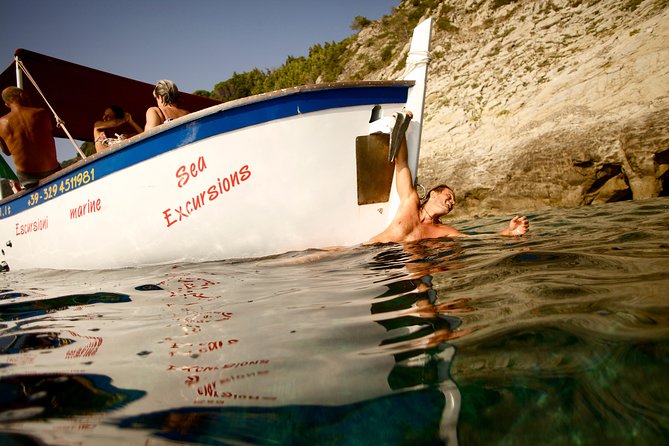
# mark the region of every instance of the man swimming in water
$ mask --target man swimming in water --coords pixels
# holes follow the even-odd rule
[[[393,220],[385,230],[368,241],[367,244],[397,242],[410,242],[428,238],[457,237],[467,236],[454,228],[440,222],[440,218],[448,214],[455,205],[455,195],[452,189],[445,185],[437,186],[428,192],[425,203],[421,204],[418,194],[414,186],[407,160],[407,152],[406,139],[402,135],[402,142],[395,162],[396,178],[396,186],[400,199],[399,208]],[[498,234],[505,236],[516,236],[524,234],[529,230],[529,223],[527,217],[515,216],[506,228]],[[406,112],[406,118],[411,120],[412,112]]]
[[[428,192],[425,203],[421,204],[418,194],[414,186],[407,160],[407,147],[404,135],[400,135],[401,141],[395,162],[396,177],[395,181],[400,201],[397,213],[392,221],[384,231],[367,241],[364,245],[379,243],[404,242],[412,242],[424,239],[447,237],[466,237],[467,235],[450,226],[440,222],[440,218],[448,214],[455,205],[455,196],[453,190],[445,185],[437,186]],[[343,252],[350,248],[342,246],[329,246],[320,248],[320,252],[307,254],[294,259],[269,260],[270,264],[280,265],[301,264],[319,260],[335,252]],[[526,233],[529,229],[529,223],[527,217],[516,216],[510,221],[509,226],[497,234],[504,236],[518,236]],[[412,116],[411,112],[406,112],[406,119],[410,120]]]

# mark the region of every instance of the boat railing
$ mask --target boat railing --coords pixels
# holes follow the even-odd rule
[[[389,80],[385,81],[365,81],[335,82],[303,85],[255,95],[226,102],[196,111],[158,126],[126,139],[120,140],[109,150],[90,155],[65,167],[57,172],[41,180],[35,188],[22,190],[18,192],[7,196],[3,195],[0,201],[0,205],[6,202],[20,197],[29,193],[35,189],[84,166],[102,158],[112,155],[120,150],[126,150],[130,146],[176,127],[184,125],[210,115],[232,109],[244,107],[249,105],[282,97],[315,91],[324,90],[362,87],[379,86],[411,87],[416,83],[410,80]]]

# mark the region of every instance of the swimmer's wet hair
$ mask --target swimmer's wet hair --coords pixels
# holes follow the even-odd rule
[[[454,190],[449,186],[445,184],[441,184],[437,186],[436,186],[429,190],[421,201],[420,207],[421,206],[422,207],[429,199],[431,193],[434,192],[439,193],[446,189],[450,190],[454,194],[455,194]]]

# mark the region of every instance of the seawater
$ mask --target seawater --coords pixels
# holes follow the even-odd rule
[[[530,215],[531,233],[515,239],[484,235],[502,229],[507,218],[484,218],[453,222],[459,229],[475,235],[464,239],[427,240],[404,246],[392,244],[331,251],[310,250],[265,258],[115,270],[89,271],[32,270],[2,273],[0,285],[0,443],[69,445],[272,444],[416,445],[425,444],[496,445],[657,445],[669,442],[669,198],[568,209],[556,209]]]

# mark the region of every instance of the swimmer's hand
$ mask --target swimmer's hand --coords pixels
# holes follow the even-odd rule
[[[505,236],[519,236],[525,234],[529,229],[529,222],[526,216],[521,216],[523,217],[516,216],[509,222],[509,226],[499,234]]]

